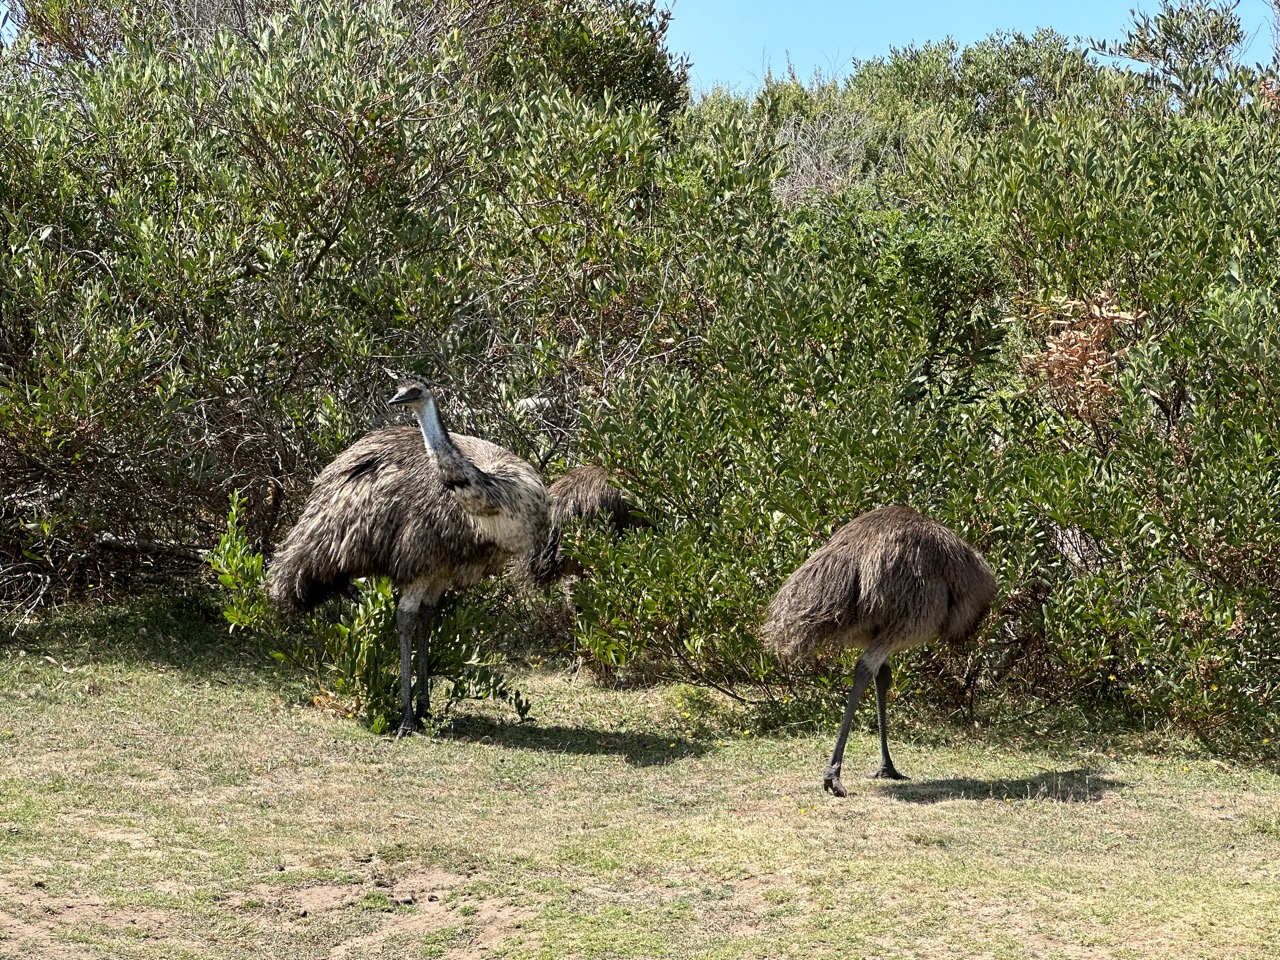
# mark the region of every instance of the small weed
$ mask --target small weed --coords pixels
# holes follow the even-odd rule
[[[395,902],[383,891],[372,891],[362,895],[355,905],[357,909],[385,912],[403,911],[409,909],[407,905]]]
[[[915,832],[909,832],[903,835],[907,841],[921,847],[935,847],[942,848],[949,845],[948,839],[942,836],[934,834],[927,834]]]
[[[1280,814],[1273,813],[1248,816],[1246,820],[1248,827],[1255,833],[1270,837],[1280,838]]]
[[[412,848],[407,843],[397,842],[378,849],[376,856],[384,862],[393,865],[411,859],[414,855]],[[372,855],[368,856],[372,860]]]

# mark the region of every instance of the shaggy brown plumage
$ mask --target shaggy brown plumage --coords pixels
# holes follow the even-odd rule
[[[464,457],[493,477],[511,481],[503,485],[515,513],[529,517],[525,523],[489,531],[491,525],[466,513],[446,486],[418,428],[407,425],[373,431],[345,450],[319,474],[299,519],[277,551],[269,583],[269,595],[279,605],[296,610],[309,610],[346,588],[355,577],[386,575],[400,588],[423,579],[438,582],[441,589],[466,589],[523,552],[526,544],[546,522],[546,492],[539,497],[534,481],[541,485],[533,468],[505,449],[471,436],[450,434],[450,439]]]
[[[409,406],[419,414],[419,428],[400,426],[373,431],[345,450],[320,473],[298,521],[276,553],[268,584],[269,595],[278,605],[297,610],[311,609],[361,576],[387,575],[401,591],[396,616],[400,638],[402,697],[405,711],[400,733],[413,732],[429,710],[425,617],[447,589],[461,592],[514,559],[528,554],[545,541],[548,522],[548,494],[536,470],[510,451],[481,439],[445,432],[429,390],[419,383],[403,385],[391,402]],[[418,711],[411,706],[412,637],[418,635]]]
[[[955,643],[971,638],[988,610],[997,589],[993,575],[981,555],[948,528],[907,507],[895,506],[868,512],[843,527],[790,576],[772,600],[761,633],[781,656],[807,659],[824,647],[865,648],[856,665],[853,685],[835,749],[824,780],[825,787],[840,796],[846,795],[839,776],[846,739],[857,702],[875,677],[883,764],[875,777],[901,778],[890,759],[885,724],[885,698],[891,677],[888,659],[894,652],[938,638]]]
[[[605,517],[616,533],[648,524],[623,492],[612,484],[608,472],[603,468],[592,464],[572,469],[549,487],[550,521],[547,537],[539,549],[533,552],[528,559],[526,573],[536,584],[546,586],[565,577],[581,575],[583,571],[578,561],[563,556],[562,547],[565,525],[576,519],[588,521]]]

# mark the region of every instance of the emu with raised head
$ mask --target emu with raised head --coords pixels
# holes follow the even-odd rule
[[[419,426],[401,425],[372,431],[346,449],[320,473],[296,523],[276,553],[269,580],[269,594],[278,605],[297,610],[311,609],[345,588],[355,577],[387,575],[400,592],[396,615],[399,642],[402,719],[397,736],[415,733],[430,711],[428,643],[430,615],[446,591],[465,591],[512,560],[529,554],[546,540],[549,496],[536,469],[507,449],[474,437],[450,433],[444,428],[432,391],[422,381],[403,382],[388,404],[414,410]],[[417,640],[416,707],[413,693],[415,636]]]

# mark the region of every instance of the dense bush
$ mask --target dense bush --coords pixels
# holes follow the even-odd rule
[[[400,668],[393,587],[385,577],[360,578],[349,601],[335,602],[298,620],[290,621],[267,601],[264,556],[249,543],[242,518],[246,498],[233,493],[227,528],[207,558],[225,597],[224,616],[232,630],[244,631],[272,644],[271,657],[297,665],[311,675],[315,687],[314,704],[341,715],[360,717],[375,734],[393,730],[401,719]],[[503,591],[490,590],[464,604],[449,596],[438,606],[428,625],[429,672],[433,682],[432,716],[438,720],[459,700],[494,698],[509,703],[523,720],[531,707],[522,693],[503,678],[500,656],[493,650],[496,638],[516,624]]]
[[[615,414],[589,423],[593,448],[633,477],[665,522],[651,539],[585,545],[603,573],[579,589],[592,649],[602,658],[645,657],[658,672],[741,680],[782,679],[753,634],[763,606],[786,573],[846,519],[887,502],[909,502],[957,528],[988,554],[1002,587],[998,610],[976,650],[923,652],[898,686],[926,684],[945,699],[973,690],[1119,704],[1152,721],[1168,718],[1254,751],[1274,741],[1280,662],[1276,631],[1277,425],[1274,314],[1277,126],[1271,75],[1229,63],[1230,11],[1202,17],[1168,5],[1114,50],[1173,67],[1134,73],[1094,66],[1053,38],[996,38],[961,55],[939,48],[900,52],[839,84],[782,82],[754,105],[711,97],[700,108],[775,124],[784,150],[804,149],[793,119],[838,118],[863,138],[859,164],[800,190],[784,189],[766,262],[726,257],[715,292],[718,310],[699,363],[643,384]],[[1158,53],[1160,35],[1201,58]],[[870,104],[911,103],[883,120]],[[1214,36],[1195,40],[1197,23]]]
[[[367,425],[394,372],[412,368],[454,383],[472,428],[487,429],[544,461],[563,453],[580,390],[607,377],[615,343],[643,359],[644,337],[666,281],[654,245],[653,180],[660,172],[666,102],[581,98],[556,71],[525,60],[515,88],[495,88],[490,80],[497,52],[458,32],[488,30],[459,6],[440,3],[433,23],[390,3],[301,5],[248,30],[216,30],[193,40],[182,30],[125,34],[92,57],[53,59],[39,30],[25,35],[3,58],[0,195],[6,240],[0,296],[0,485],[0,542],[6,561],[10,597],[45,582],[80,589],[125,572],[188,561],[221,531],[228,491],[248,492],[247,530],[256,543],[269,543],[319,464]],[[558,388],[554,442],[526,437],[508,415],[511,397]],[[647,43],[653,57],[665,57],[640,8],[624,7],[614,37],[630,62]],[[540,24],[548,11],[526,4],[512,12],[493,3],[488,12]],[[607,56],[595,56],[598,84],[610,76]]]
[[[1229,4],[1168,3],[1095,52],[1048,32],[902,50],[858,65],[846,80],[771,78],[750,97],[718,91],[686,104],[684,64],[664,47],[665,16],[647,1],[439,3],[209,5],[199,17],[123,2],[92,6],[27,4],[26,29],[0,60],[0,196],[7,244],[0,262],[0,526],[4,600],[187,571],[223,531],[227,494],[242,491],[245,560],[276,540],[320,464],[376,420],[390,374],[410,369],[447,381],[454,425],[495,437],[553,473],[583,457],[609,464],[643,502],[656,527],[618,540],[585,530],[571,544],[593,575],[577,586],[579,642],[597,659],[767,697],[812,680],[767,657],[754,634],[764,605],[789,571],[848,518],[885,503],[908,502],[954,527],[987,554],[1001,584],[997,610],[974,649],[916,652],[898,682],[942,702],[1058,699],[1121,707],[1152,723],[1175,720],[1249,750],[1274,741],[1280,678],[1280,490],[1275,311],[1280,89],[1274,71],[1239,64],[1240,25]],[[374,633],[378,598],[343,621]],[[387,666],[350,660],[345,677],[372,676]],[[483,598],[500,607],[525,602],[509,591]],[[329,662],[361,649],[338,637]]]

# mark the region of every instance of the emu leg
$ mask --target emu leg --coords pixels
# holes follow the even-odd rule
[[[417,690],[415,716],[418,721],[424,723],[430,719],[430,662],[429,658],[431,626],[430,617],[420,614],[417,629]]]
[[[852,721],[857,705],[873,677],[873,669],[864,653],[855,666],[853,684],[830,762],[824,774],[824,790],[831,792],[839,797],[846,797],[847,793],[841,782],[840,777],[844,753]]]
[[[418,627],[418,602],[409,596],[403,596],[396,608],[396,619],[399,642],[400,672],[400,689],[402,705],[402,720],[396,735],[396,739],[416,733],[420,728],[412,706],[412,659],[414,634]]]
[[[876,673],[876,694],[881,753],[881,767],[871,775],[871,779],[885,779],[902,780],[907,778],[896,770],[890,756],[887,737],[886,714],[886,695],[891,682],[891,669],[887,660]]]

